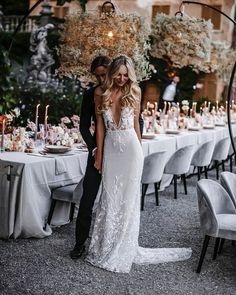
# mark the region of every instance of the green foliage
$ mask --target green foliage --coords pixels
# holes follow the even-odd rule
[[[18,1],[14,0],[1,0],[1,4],[3,7],[3,14],[6,15],[22,15],[26,14],[29,8],[29,0],[22,0]]]
[[[14,94],[14,90],[15,80],[10,76],[11,72],[10,67],[10,61],[8,58],[6,51],[3,50],[3,48],[0,48],[0,74],[1,72],[0,79],[0,113],[4,113],[9,109],[13,107],[16,103],[16,100]]]

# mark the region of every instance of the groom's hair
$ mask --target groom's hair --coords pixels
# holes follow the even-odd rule
[[[104,56],[100,55],[102,56],[98,56],[92,61],[90,69],[91,73],[94,73],[95,69],[100,66],[106,67],[106,69],[109,65],[111,61],[111,60],[108,56]]]

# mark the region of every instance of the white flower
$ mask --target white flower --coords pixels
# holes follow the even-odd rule
[[[189,104],[188,100],[184,100],[180,103],[182,103],[182,105],[186,105],[189,106]]]

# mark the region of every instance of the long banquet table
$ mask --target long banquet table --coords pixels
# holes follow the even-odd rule
[[[16,238],[21,237],[25,238],[32,237],[40,238],[45,237],[51,234],[51,229],[48,225],[45,230],[43,229],[50,205],[51,190],[56,187],[68,184],[80,182],[84,176],[86,165],[87,153],[83,152],[77,152],[69,156],[62,156],[50,158],[46,156],[39,157],[23,153],[13,152],[5,152],[0,154],[0,238]],[[166,150],[166,162],[176,150],[184,146],[190,145],[194,145],[196,149],[200,145],[207,141],[211,140],[216,143],[222,139],[229,136],[227,126],[225,127],[217,127],[211,130],[203,129],[200,131],[182,131],[179,135],[165,134],[157,134],[154,139],[142,141],[144,156],[146,156],[157,151]],[[64,224],[68,219],[68,206],[60,206],[55,212],[52,224],[57,225]],[[162,188],[168,185],[170,181],[170,177],[164,174],[162,182]],[[11,165],[11,181],[7,180],[10,169],[9,165]],[[232,125],[233,134],[236,135],[236,125]]]

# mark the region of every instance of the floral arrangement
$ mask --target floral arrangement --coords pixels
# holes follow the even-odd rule
[[[79,123],[80,119],[78,115],[73,115],[70,119],[66,117],[61,118],[61,123],[57,126],[53,126],[49,128],[48,137],[48,143],[51,144],[67,146],[71,146],[75,143],[79,143],[83,140],[82,139],[79,129]],[[72,122],[72,126],[70,126],[71,124]]]
[[[61,76],[63,75],[71,77],[78,76],[82,83],[89,83],[92,79],[89,71],[92,60],[99,55],[106,55],[113,58],[121,54],[125,54],[133,59],[136,68],[136,72],[138,80],[147,79],[149,76],[149,64],[147,56],[147,52],[150,48],[148,39],[149,31],[142,17],[132,14],[119,14],[98,16],[94,14],[77,12],[77,13],[70,14],[66,17],[61,36],[62,44],[59,49],[60,61],[61,66],[58,71]]]
[[[30,137],[29,139],[29,134],[26,130],[25,128],[21,127],[18,128],[13,130],[13,132],[5,135],[4,138],[4,149],[8,151],[13,151],[24,152],[28,149],[33,149],[34,147],[34,143],[32,139]]]
[[[207,21],[186,16],[180,17],[174,16],[176,17],[169,16],[162,13],[157,15],[152,24],[152,30],[151,35],[153,42],[151,48],[150,54],[157,58],[167,58],[173,63],[173,67],[181,68],[185,66],[192,66],[194,71],[199,72],[199,71],[210,72],[210,67],[205,63],[210,61],[211,51],[212,24],[209,20]]]
[[[0,115],[0,131],[2,131],[3,122],[5,122],[4,133],[8,133],[13,131],[13,127],[12,125],[14,121],[15,118],[19,117],[20,113],[20,109],[16,107],[16,108],[13,109],[8,112],[10,113],[6,114]]]

